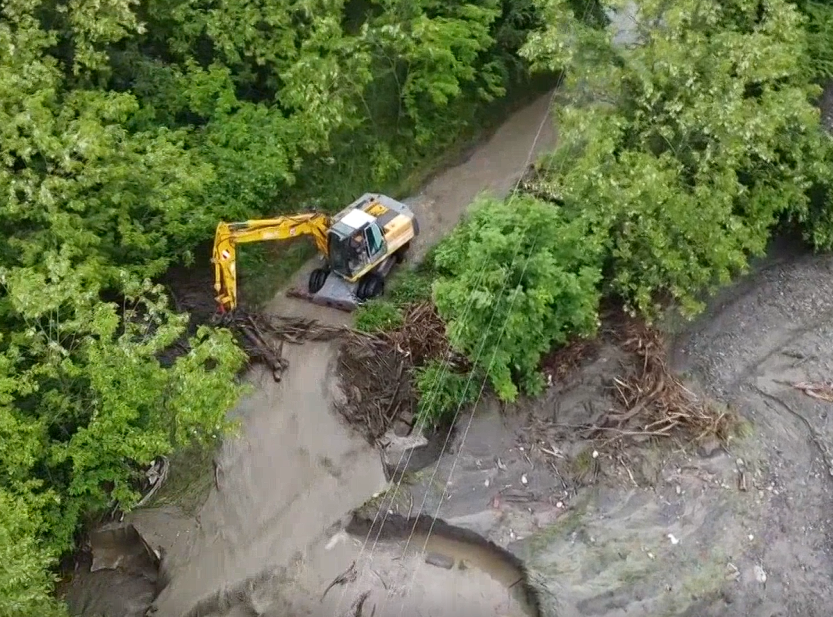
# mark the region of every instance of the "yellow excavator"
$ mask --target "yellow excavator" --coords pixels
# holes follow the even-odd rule
[[[325,263],[311,272],[306,291],[293,290],[291,295],[299,296],[318,304],[349,311],[384,292],[384,281],[395,263],[402,261],[411,241],[419,234],[419,225],[413,212],[408,206],[385,195],[368,193],[359,198],[333,217],[315,212],[235,223],[220,222],[216,229],[212,260],[214,269],[216,298],[220,314],[233,312],[237,305],[236,245],[242,243],[289,240],[310,235]]]

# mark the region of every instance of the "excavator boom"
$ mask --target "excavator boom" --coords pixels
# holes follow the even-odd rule
[[[228,312],[237,308],[236,245],[240,243],[287,240],[303,236],[312,236],[318,250],[322,255],[327,256],[327,233],[331,223],[330,216],[318,213],[311,213],[234,223],[220,222],[216,228],[212,259],[214,267],[215,280],[214,285],[217,301],[221,312]]]

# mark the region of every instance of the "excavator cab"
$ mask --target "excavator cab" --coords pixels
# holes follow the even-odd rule
[[[375,221],[364,222],[356,228],[350,227],[341,220],[329,230],[328,237],[328,261],[332,271],[344,278],[351,279],[386,256],[386,243],[381,230]]]

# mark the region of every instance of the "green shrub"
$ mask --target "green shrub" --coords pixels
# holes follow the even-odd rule
[[[445,367],[441,361],[434,360],[416,370],[416,389],[419,396],[416,421],[421,425],[434,427],[447,425],[453,422],[458,409],[476,401],[482,383],[482,379],[473,378],[467,373],[454,372],[453,367]]]
[[[392,330],[403,324],[403,315],[397,306],[390,301],[377,299],[378,300],[372,300],[359,307],[356,312],[354,325],[356,329],[363,332],[374,332]]]
[[[395,303],[400,305],[423,302],[431,299],[432,279],[430,275],[413,269],[405,269],[398,273],[392,278],[390,287],[389,298]]]
[[[519,385],[526,393],[535,394],[544,386],[538,367],[541,355],[574,335],[587,335],[596,331],[602,244],[583,219],[566,220],[560,208],[526,195],[508,203],[483,197],[472,209],[470,218],[457,227],[438,247],[436,257],[439,278],[434,285],[434,299],[440,314],[448,325],[448,336],[453,347],[468,357],[475,368],[485,372],[500,399],[510,401],[516,399]]]
[[[833,78],[833,3],[809,0],[798,0],[797,5],[807,16],[806,30],[807,34],[807,51],[809,58],[809,69],[812,77],[820,80]]]

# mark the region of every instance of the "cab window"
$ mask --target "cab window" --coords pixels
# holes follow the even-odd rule
[[[378,254],[383,249],[383,236],[377,224],[370,224],[365,232],[367,240],[368,255],[372,258]]]

